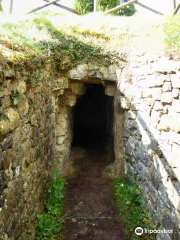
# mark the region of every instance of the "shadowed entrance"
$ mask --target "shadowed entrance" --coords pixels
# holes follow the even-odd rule
[[[104,85],[88,85],[86,92],[82,97],[78,99],[77,103],[74,110],[74,133],[73,146],[86,147],[86,148],[93,147],[97,147],[100,145],[110,143],[108,144],[112,144],[113,140],[113,97],[106,96],[104,92]]]
[[[78,99],[77,103],[74,109],[74,138],[71,157],[73,162],[74,174],[67,179],[68,185],[67,184],[65,204],[66,204],[68,211],[68,219],[65,223],[63,232],[65,240],[75,239],[82,240],[120,240],[118,239],[124,240],[122,232],[123,228],[119,221],[117,213],[113,203],[113,195],[112,190],[109,185],[112,180],[105,173],[106,167],[114,160],[112,152],[110,151],[113,141],[113,97],[109,97],[104,94],[104,85],[88,85],[87,90],[84,96]]]

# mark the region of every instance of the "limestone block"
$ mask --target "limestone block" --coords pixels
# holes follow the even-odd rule
[[[111,97],[115,96],[116,90],[116,86],[114,85],[106,85],[105,88],[105,94],[108,96],[113,96]]]
[[[145,98],[151,98],[152,96],[152,90],[148,88],[146,88],[142,90],[142,97]]]
[[[151,113],[151,121],[153,126],[156,127],[158,125],[160,118],[160,112],[153,109]]]
[[[71,83],[70,87],[72,91],[73,94],[78,95],[84,95],[84,94],[86,90],[85,86],[83,85],[85,84]]]
[[[54,80],[52,81],[53,87],[52,85],[53,91],[59,91],[59,92],[63,91],[63,90],[68,88],[69,87],[68,84],[68,78],[66,77],[61,77],[60,79]]]
[[[68,76],[69,78],[74,79],[82,79],[87,78],[88,74],[88,65],[86,64],[83,64],[79,65],[75,68],[69,71]]]
[[[159,125],[158,126],[159,131],[160,130],[169,131],[170,129],[170,125],[169,127],[170,121],[170,116],[167,114],[165,114],[161,116]]]
[[[178,74],[174,75],[171,75],[171,79],[173,88],[180,89],[180,74],[176,75]]]
[[[24,81],[20,80],[21,81],[18,81],[16,89],[18,89],[16,90],[22,94],[26,92],[26,83]]]
[[[124,97],[120,97],[120,106],[124,109],[130,109],[131,108],[131,104],[129,100]]]
[[[5,113],[5,114],[8,118],[10,120],[1,120],[0,123],[0,135],[3,135],[7,133],[11,130],[15,129],[17,127],[19,119],[20,119],[20,117],[18,113],[18,112],[11,108],[9,108]]]
[[[180,90],[178,89],[174,89],[173,88],[172,93],[173,98],[178,98],[180,93]]]
[[[155,101],[153,108],[158,111],[163,109],[163,106],[161,102],[159,101]]]
[[[165,82],[162,88],[163,93],[164,92],[168,92],[172,90],[172,86],[170,82]]]
[[[76,95],[72,94],[68,93],[70,94],[66,94],[65,99],[65,105],[68,106],[72,107],[75,106],[76,102]]]
[[[172,108],[174,111],[180,113],[180,100],[173,99]]]
[[[103,79],[103,73],[100,72],[99,69],[97,70],[89,70],[88,73],[88,77],[91,78],[98,78]]]
[[[175,113],[173,114],[172,112],[169,120],[169,125],[171,130],[177,133],[180,132],[180,113]]]
[[[2,104],[3,108],[7,108],[11,105],[11,101],[9,96],[4,96],[4,98],[2,100]]]
[[[106,67],[100,67],[99,70],[103,75],[104,80],[105,79],[109,79],[109,69]]]
[[[66,119],[63,120],[62,118],[62,121],[56,124],[56,135],[58,136],[62,136],[66,135],[67,131],[67,129],[68,125],[67,127],[68,123]]]
[[[170,61],[168,57],[164,57],[162,58],[157,62],[153,64],[153,70],[159,73],[173,73],[177,71],[180,67],[180,62],[174,61]]]
[[[162,92],[161,101],[163,103],[172,103],[173,97],[172,98],[172,93],[170,92],[164,92],[163,94]]]
[[[159,87],[163,86],[164,80],[164,78],[160,76],[152,75],[148,76],[146,78],[146,86],[151,88],[152,87]]]
[[[166,105],[164,106],[163,107],[163,114],[167,114],[169,111],[171,107],[170,105]]]
[[[114,65],[110,65],[109,68],[109,80],[112,80],[117,81],[118,80],[116,71],[118,70],[116,66]]]
[[[65,140],[65,137],[64,136],[60,136],[56,138],[56,143],[59,145],[63,144]]]
[[[29,104],[27,99],[25,99],[21,101],[18,103],[18,111],[20,116],[22,117],[26,115],[27,115],[27,114],[29,110]]]
[[[31,125],[35,127],[38,127],[39,126],[39,122],[38,119],[37,114],[33,114],[31,117]]]
[[[154,100],[161,100],[162,93],[162,89],[160,88],[152,88],[152,96]]]

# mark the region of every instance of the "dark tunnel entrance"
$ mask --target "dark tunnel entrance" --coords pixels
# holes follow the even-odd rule
[[[104,94],[105,90],[103,85],[87,85],[87,89],[85,94],[80,98],[78,100],[76,105],[74,109],[74,123],[73,127],[74,129],[73,146],[83,147],[84,148],[94,148],[106,146],[108,145],[112,153],[113,145],[113,113],[114,111],[113,106],[114,98],[108,96]]]

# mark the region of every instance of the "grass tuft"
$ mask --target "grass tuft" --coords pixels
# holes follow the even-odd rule
[[[148,217],[143,208],[141,195],[142,193],[140,187],[135,186],[130,184],[125,181],[118,178],[116,178],[114,183],[112,183],[117,209],[119,213],[120,218],[124,223],[125,227],[124,232],[127,239],[136,240],[140,238],[135,234],[135,230],[138,226],[144,229],[153,229],[149,221]],[[146,234],[139,237],[143,240],[155,240],[155,235]]]
[[[165,43],[170,47],[175,50],[180,51],[180,16],[178,15],[170,17],[166,20],[166,21],[164,25],[165,39]]]

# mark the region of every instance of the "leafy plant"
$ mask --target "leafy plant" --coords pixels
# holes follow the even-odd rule
[[[99,0],[99,10],[102,11],[106,11],[118,5],[119,5],[119,0]]]
[[[148,229],[153,229],[153,227],[151,226],[147,215],[143,209],[142,204],[141,193],[141,189],[138,185],[134,186],[118,178],[116,178],[114,183],[112,185],[114,193],[117,209],[119,213],[120,217],[124,222],[126,227],[125,230],[125,234],[129,240],[129,238],[135,240],[140,238],[136,235],[134,231],[135,231],[136,227],[140,227]],[[154,240],[156,236],[152,235],[150,235],[146,234],[148,235],[143,235],[141,239],[146,240]]]
[[[49,190],[48,191],[48,195],[45,208],[45,213],[38,215],[37,214],[38,224],[36,229],[36,233],[37,239],[42,240],[55,240],[55,235],[60,232],[61,228],[61,226],[65,218],[65,216],[63,206],[64,192],[64,188],[66,184],[66,182],[64,178],[55,178],[50,184]]]
[[[12,90],[10,96],[10,97],[12,100],[17,99],[22,99],[23,98],[23,94],[21,93],[17,90]]]
[[[89,1],[85,0],[75,0],[74,7],[76,10],[83,14],[85,14],[93,11],[93,0],[87,0]]]

